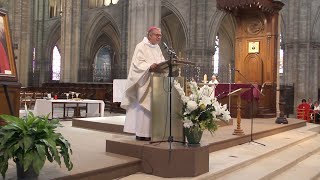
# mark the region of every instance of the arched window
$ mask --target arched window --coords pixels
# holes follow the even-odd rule
[[[117,4],[119,0],[89,0],[89,8],[95,8],[104,6],[108,6],[113,4]]]
[[[213,71],[212,74],[218,74],[219,68],[219,38],[217,34],[215,42],[215,52],[213,58],[213,65],[212,63],[213,67]]]
[[[32,66],[32,70],[33,74],[35,72],[35,68],[36,62],[35,64],[36,60],[36,48],[33,48],[33,53]]]
[[[284,52],[282,44],[282,38],[280,33],[280,50],[279,65],[279,73],[282,74],[283,72],[283,58]]]
[[[62,5],[61,0],[50,0],[49,3],[49,16],[50,18],[58,16],[62,11]]]
[[[52,54],[52,80],[60,81],[58,80],[60,80],[61,64],[61,56],[59,51],[56,45],[53,49]]]
[[[104,0],[104,6],[108,6],[112,4],[117,4],[119,0]]]
[[[104,47],[100,48],[95,57],[93,67],[93,81],[96,82],[107,82],[111,81],[111,64],[112,60],[114,57],[113,52],[110,46],[102,46]]]

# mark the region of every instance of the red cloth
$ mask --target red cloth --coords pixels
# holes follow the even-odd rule
[[[7,57],[7,54],[1,42],[0,44],[0,73],[5,73],[5,70],[10,70],[9,61]]]
[[[309,123],[310,119],[310,112],[312,111],[309,104],[307,103],[302,103],[298,105],[297,110],[297,117],[298,119],[302,119],[308,121]]]

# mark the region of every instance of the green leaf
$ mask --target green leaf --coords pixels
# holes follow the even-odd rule
[[[70,147],[70,143],[63,137],[61,133],[56,133],[55,130],[57,127],[61,127],[59,120],[55,119],[51,121],[48,120],[48,116],[43,117],[35,116],[30,111],[25,119],[21,119],[13,116],[5,115],[0,115],[0,117],[6,120],[7,124],[4,126],[0,126],[0,172],[4,178],[4,176],[8,168],[8,161],[12,158],[14,162],[22,161],[21,162],[25,170],[32,167],[38,174],[47,159],[51,162],[56,161],[61,167],[61,158],[63,158],[64,163],[69,171],[74,167],[70,159],[70,154],[72,154],[72,150]]]
[[[53,162],[53,158],[51,154],[48,149],[49,148],[45,148],[46,156],[49,161],[49,162]]]
[[[23,138],[23,143],[25,152],[27,152],[31,146],[33,142],[32,138],[30,136],[26,136],[24,137]]]
[[[37,174],[39,174],[41,169],[43,168],[45,162],[45,158],[43,161],[37,153],[34,153],[33,163],[32,166],[34,170]]]
[[[3,178],[4,179],[5,179],[5,175],[8,168],[8,160],[2,160],[0,159],[1,160],[0,163],[0,171]]]
[[[0,118],[1,118],[7,122],[8,123],[17,122],[21,119],[19,118],[14,116],[3,114],[1,116],[0,114]]]
[[[46,156],[45,146],[44,145],[36,144],[37,154],[38,152],[39,157],[43,160],[45,160]]]
[[[34,158],[34,153],[31,151],[30,151],[26,153],[23,159],[24,160],[19,159],[20,162],[24,162],[22,164],[25,172],[26,171],[29,169],[29,168]]]
[[[1,144],[6,144],[9,138],[10,139],[15,133],[13,130],[12,132],[8,132],[5,134],[4,135],[2,139],[1,137]]]

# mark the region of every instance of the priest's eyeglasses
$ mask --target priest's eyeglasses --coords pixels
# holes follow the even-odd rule
[[[162,37],[162,34],[152,34],[155,35],[157,37]]]

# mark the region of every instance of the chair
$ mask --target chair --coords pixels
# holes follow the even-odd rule
[[[29,92],[23,91],[25,92],[20,92],[20,107],[27,107],[28,109],[32,108],[32,105],[33,107],[35,101],[34,97],[34,93],[33,92]]]
[[[297,114],[297,118],[300,119],[304,120],[308,122],[315,122],[315,115],[313,110],[311,109],[309,108],[311,107],[297,107],[297,111],[296,109]]]

